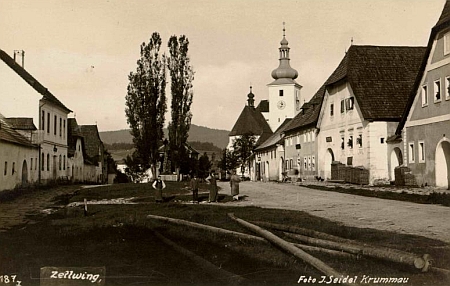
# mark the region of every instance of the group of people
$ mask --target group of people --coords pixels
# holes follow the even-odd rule
[[[211,172],[209,176],[204,180],[210,185],[208,203],[213,202],[218,202],[218,191],[217,180],[215,172]],[[233,198],[233,202],[239,200],[239,184],[241,180],[234,170],[232,173],[230,180],[231,194]],[[156,190],[155,199],[157,203],[163,202],[162,191],[166,186],[164,182],[159,175],[156,180],[153,182],[152,187]],[[199,203],[198,193],[200,181],[198,177],[194,174],[190,182],[190,188],[193,194],[193,203]]]

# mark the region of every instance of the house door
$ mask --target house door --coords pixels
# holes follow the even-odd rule
[[[335,162],[334,155],[332,149],[328,148],[326,152],[325,158],[324,175],[324,179],[331,179],[331,165],[334,160]]]
[[[395,168],[403,164],[403,160],[402,153],[400,149],[400,148],[397,147],[392,150],[390,158],[390,180],[393,181],[395,180]]]
[[[22,186],[26,186],[28,182],[28,173],[27,164],[26,160],[23,161],[22,170]]]
[[[442,187],[448,189],[450,185],[449,183],[450,179],[450,142],[443,139],[438,145],[436,151],[435,163],[436,185],[438,187]]]

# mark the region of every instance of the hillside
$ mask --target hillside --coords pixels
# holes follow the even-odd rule
[[[222,149],[226,147],[228,143],[228,137],[229,131],[223,130],[213,129],[192,124],[190,129],[188,141],[209,142]],[[110,144],[117,143],[132,143],[132,137],[128,129],[113,131],[99,132],[101,139],[104,143]],[[167,129],[164,129],[165,136],[168,137],[168,133]]]

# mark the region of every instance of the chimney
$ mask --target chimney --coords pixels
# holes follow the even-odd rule
[[[24,50],[14,50],[14,59],[15,63],[19,64],[19,65],[21,64],[21,67],[24,68],[24,57],[25,53]],[[20,60],[20,56],[21,58],[21,62],[22,63],[18,62]]]

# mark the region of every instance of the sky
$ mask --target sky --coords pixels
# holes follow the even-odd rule
[[[270,73],[278,67],[279,48],[285,21],[286,37],[289,43],[291,66],[300,73],[296,81],[303,86],[300,94],[307,102],[339,64],[351,44],[352,37],[354,45],[411,46],[426,46],[430,32],[440,16],[445,0],[157,0],[39,0],[0,0],[0,48],[12,56],[14,50],[25,50],[25,68],[73,112],[69,117],[76,117],[79,124],[97,124],[100,131],[120,130],[128,128],[124,110],[129,73],[135,71],[141,43],[147,42],[154,31],[160,33],[163,43],[162,52],[166,52],[169,36],[185,34],[189,40],[189,54],[195,74],[193,85],[192,124],[217,129],[231,130],[245,104],[251,84],[256,104],[263,99],[268,99],[268,84],[273,81]],[[168,102],[170,107],[170,90],[167,90]],[[171,119],[168,111],[166,123]]]

